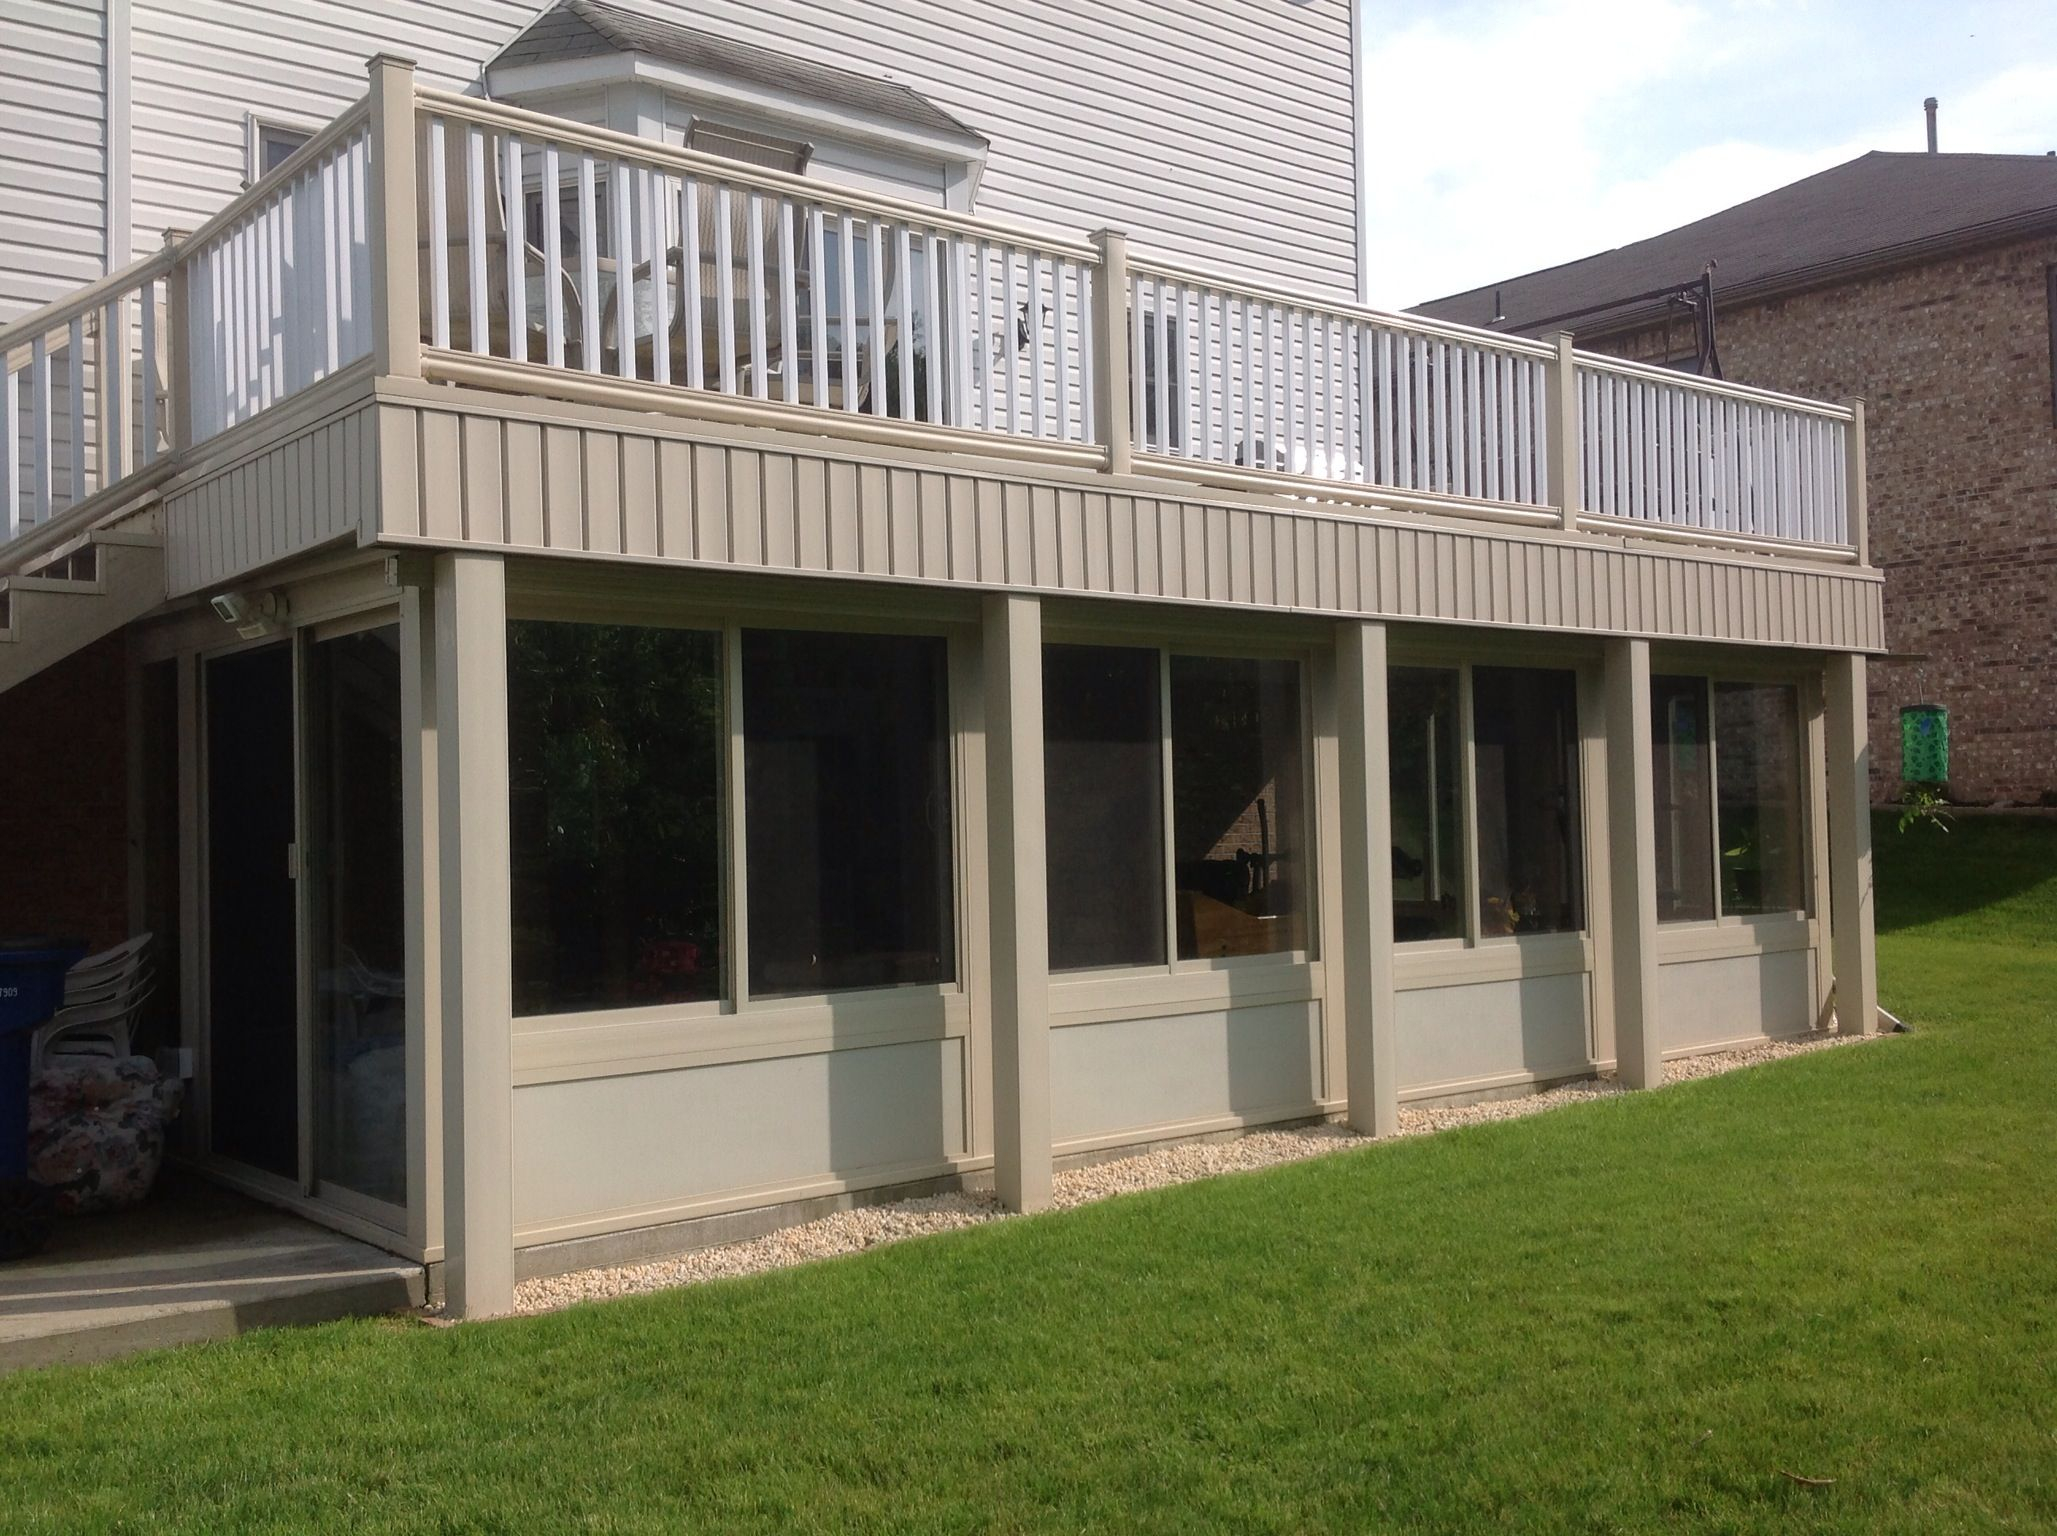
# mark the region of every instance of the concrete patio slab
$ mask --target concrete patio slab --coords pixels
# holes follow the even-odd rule
[[[0,1373],[52,1364],[96,1361],[147,1349],[233,1336],[251,1329],[386,1313],[417,1307],[425,1300],[423,1267],[190,1177],[170,1176],[147,1204],[129,1212],[61,1221],[43,1254],[0,1267]]]

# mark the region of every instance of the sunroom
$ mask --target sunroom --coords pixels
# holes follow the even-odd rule
[[[1602,1071],[1653,1084],[1666,1054],[1872,1019],[1863,663],[1883,642],[1864,529],[1861,409],[1780,397],[1190,269],[1115,234],[1031,231],[933,201],[416,85],[404,61],[377,59],[369,96],[186,242],[0,335],[26,452],[12,462],[4,687],[124,627],[134,676],[137,907],[177,962],[177,1046],[194,1070],[187,1153],[221,1178],[442,1268],[458,1311],[502,1310],[517,1276],[701,1243],[852,1200],[988,1179],[1015,1208],[1044,1204],[1055,1164],[1137,1143],[1337,1115],[1384,1134],[1403,1103],[1509,1092]],[[649,101],[636,73],[527,83]],[[720,125],[763,148],[785,131],[764,117]],[[106,382],[52,394],[53,363]]]

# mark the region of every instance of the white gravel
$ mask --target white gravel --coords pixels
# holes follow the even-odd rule
[[[663,1260],[522,1281],[516,1289],[516,1311],[527,1313],[787,1267],[938,1232],[1007,1218],[989,1193],[952,1193],[848,1210],[746,1241],[707,1248]],[[1054,1186],[1055,1207],[1068,1209],[1107,1197],[1332,1154],[1371,1140],[1340,1124],[1323,1124],[1290,1129],[1257,1131],[1226,1139],[1175,1144],[1056,1173]],[[1429,1134],[1466,1125],[1520,1118],[1574,1103],[1613,1096],[1625,1090],[1612,1078],[1571,1083],[1532,1095],[1460,1106],[1400,1110],[1401,1136]],[[1760,1063],[1849,1044],[1868,1037],[1815,1034],[1744,1049],[1683,1058],[1667,1065],[1667,1084],[1708,1077]]]

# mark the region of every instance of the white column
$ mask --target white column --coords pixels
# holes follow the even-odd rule
[[[442,987],[441,991],[445,1286],[450,1315],[475,1318],[508,1312],[513,1302],[511,967],[505,579],[503,561],[497,556],[454,552],[435,557],[435,667]]]
[[[1857,654],[1836,654],[1826,662],[1827,748],[1832,948],[1837,1019],[1841,1033],[1870,1034],[1877,1029],[1877,993],[1870,813],[1870,755],[1865,657]]]
[[[983,622],[991,940],[995,1182],[1001,1202],[1012,1211],[1035,1211],[1050,1205],[1052,1183],[1052,1141],[1049,1090],[1048,995],[1049,991],[1041,620],[1040,601],[1032,596],[996,595],[984,599]]]
[[[1387,636],[1384,624],[1349,620],[1337,626],[1337,699],[1342,893],[1344,1050],[1349,1123],[1356,1130],[1380,1137],[1398,1133],[1398,1105],[1395,1036],[1394,929],[1387,677]]]
[[[1657,911],[1654,829],[1654,784],[1649,643],[1644,639],[1614,638],[1605,642],[1604,681],[1607,746],[1607,828],[1612,1010],[1618,1076],[1631,1088],[1659,1087],[1665,1081],[1658,1004]]]

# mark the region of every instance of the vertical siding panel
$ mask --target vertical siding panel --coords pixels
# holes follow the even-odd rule
[[[760,460],[762,502],[764,509],[764,563],[773,569],[792,570],[799,567],[795,504],[796,463],[792,456],[766,453]]]
[[[1134,499],[1126,495],[1109,495],[1108,514],[1109,590],[1118,594],[1131,595],[1140,592],[1138,551],[1139,543],[1137,511]]]
[[[660,551],[668,559],[690,559],[693,555],[691,446],[683,441],[662,439],[657,442],[656,491],[659,528]]]
[[[763,562],[766,513],[763,494],[762,455],[758,449],[736,448],[725,453],[730,508],[731,562],[740,566],[761,566]]]
[[[892,532],[890,510],[890,480],[884,466],[864,464],[857,469],[858,570],[865,574],[887,575],[891,569]]]
[[[1012,586],[1031,586],[1037,582],[1033,512],[1029,487],[1018,483],[1006,483],[1001,488],[1005,581]]]
[[[548,548],[577,550],[585,548],[584,525],[583,445],[581,432],[571,427],[545,427],[543,443],[546,532]]]
[[[1318,520],[1314,527],[1316,552],[1317,605],[1323,612],[1335,612],[1341,605],[1341,572],[1339,564],[1340,532],[1341,524],[1333,518]]]
[[[1193,600],[1204,600],[1212,596],[1209,583],[1208,560],[1208,532],[1204,507],[1198,503],[1186,502],[1178,505],[1175,513],[1180,527],[1180,589],[1183,596]]]
[[[1278,579],[1274,558],[1275,540],[1273,529],[1274,515],[1264,511],[1253,511],[1248,514],[1250,525],[1250,579],[1252,600],[1260,606],[1277,606],[1280,602]]]
[[[828,534],[827,569],[853,575],[860,567],[860,516],[857,468],[845,461],[829,461],[826,468],[825,484]]]
[[[1068,590],[1081,591],[1089,590],[1088,534],[1084,493],[1073,489],[1063,489],[1056,494],[1056,525],[1059,562],[1059,584]]]
[[[648,437],[637,435],[623,439],[621,465],[621,498],[623,509],[624,553],[655,558],[661,551],[657,499],[656,443]]]
[[[919,532],[919,572],[926,579],[939,581],[948,579],[950,572],[950,515],[948,501],[949,477],[939,472],[924,472],[919,476],[917,486],[917,517]]]
[[[458,431],[462,441],[463,527],[462,536],[469,541],[499,544],[507,541],[501,492],[504,478],[500,444],[500,423],[495,418],[471,414],[463,418]]]
[[[457,417],[445,412],[424,412],[422,419],[422,493],[424,512],[425,536],[454,543],[465,539],[465,489],[462,479],[462,438]]]
[[[730,515],[726,450],[713,445],[695,444],[693,450],[693,509],[695,558],[705,562],[726,563],[732,558],[729,531]]]
[[[1033,574],[1031,579],[1039,586],[1055,586],[1061,583],[1057,498],[1055,487],[1036,485],[1027,488],[1028,523]]]
[[[1081,493],[1081,517],[1086,590],[1104,593],[1112,589],[1112,533],[1111,498],[1104,492],[1095,490]]]
[[[967,583],[979,581],[976,484],[962,474],[951,474],[945,479],[949,526],[950,575],[953,580]]]
[[[818,457],[808,456],[795,460],[795,523],[799,565],[804,569],[822,572],[830,569],[830,548],[829,473],[827,463]]]
[[[1008,578],[1003,490],[1001,483],[993,479],[981,478],[974,482],[977,535],[977,556],[978,580],[987,585],[1006,585]]]
[[[620,438],[614,433],[588,430],[584,435],[584,482],[586,502],[586,548],[597,553],[619,553],[623,547],[620,478]]]
[[[1158,503],[1136,497],[1132,502],[1134,530],[1135,591],[1141,595],[1157,596],[1162,594],[1160,558],[1160,515]]]
[[[1230,529],[1230,513],[1226,507],[1213,506],[1199,508],[1204,524],[1207,595],[1211,602],[1233,602],[1236,586]]]
[[[885,471],[883,480],[884,516],[886,531],[885,568],[896,576],[914,578],[920,575],[921,541],[919,486],[916,472],[910,469],[891,468]]]
[[[544,548],[546,538],[543,496],[542,428],[533,422],[509,421],[505,428],[503,449],[506,468],[505,496],[508,543],[517,547]]]

